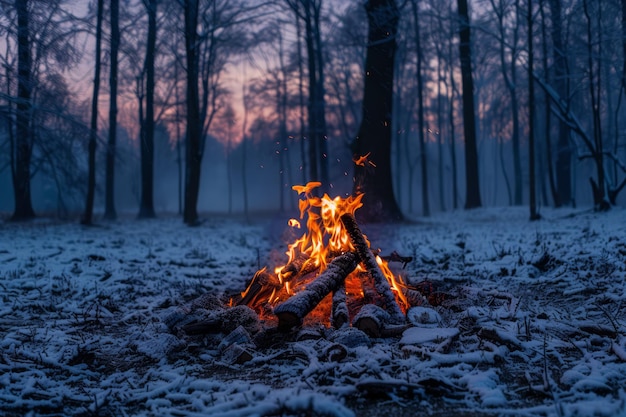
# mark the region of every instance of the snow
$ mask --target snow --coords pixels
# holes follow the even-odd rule
[[[241,291],[257,269],[284,259],[287,216],[266,217],[247,224],[235,218],[213,216],[194,229],[184,226],[178,217],[164,217],[153,220],[124,219],[94,227],[43,219],[24,224],[0,223],[0,414],[10,416],[32,415],[235,416],[309,415],[332,416],[414,415],[427,410],[435,416],[458,412],[470,415],[577,416],[626,416],[626,210],[617,207],[606,213],[567,209],[542,209],[542,220],[529,223],[527,208],[499,208],[449,212],[403,225],[361,225],[373,247],[415,258],[404,270],[396,269],[412,285],[427,280],[448,297],[441,305],[416,307],[407,313],[412,327],[394,337],[371,339],[356,329],[310,329],[320,338],[281,342],[260,350],[250,343],[255,328],[241,328],[233,336],[211,335],[187,339],[172,331],[162,320],[179,311],[181,321],[194,307],[204,314],[220,317],[219,311],[191,303],[203,295],[225,296]],[[253,360],[240,364],[227,357],[232,345],[250,352]]]

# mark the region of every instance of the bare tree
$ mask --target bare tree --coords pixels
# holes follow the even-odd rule
[[[460,30],[459,34],[460,40],[460,53],[462,80],[463,114],[465,143],[466,197],[465,208],[469,209],[481,206],[481,202],[479,182],[478,158],[475,119],[474,92],[472,70],[471,36],[467,0],[457,0],[457,4],[460,21]]]
[[[363,220],[373,222],[397,221],[403,218],[394,196],[391,169],[391,126],[394,61],[396,49],[396,38],[399,13],[395,0],[368,0],[365,6],[368,18],[368,43],[365,64],[365,76],[363,106],[363,115],[359,131],[353,145],[354,154],[362,163],[355,166],[354,193],[365,193],[363,198],[364,206],[358,213]]]
[[[424,103],[423,62],[423,53],[420,36],[420,25],[418,13],[418,4],[417,0],[411,0],[414,22],[414,32],[417,61],[416,73],[417,83],[418,105],[418,131],[419,145],[422,187],[422,214],[425,216],[430,216],[429,194],[428,179],[427,155],[425,134],[424,109]]]
[[[142,124],[140,142],[141,166],[141,197],[138,218],[151,218],[155,217],[154,203],[154,151],[155,147],[154,142],[155,120],[154,108],[155,92],[155,62],[156,48],[157,26],[156,20],[157,12],[157,0],[144,0],[144,5],[146,9],[148,17],[148,29],[145,60],[146,85],[145,90],[145,116]]]
[[[532,0],[527,0],[528,4],[527,15],[527,22],[528,66],[529,98],[528,97],[529,115],[529,191],[530,220],[538,220],[540,217],[537,210],[536,197],[535,157],[535,103],[535,88],[533,76],[534,66],[533,31],[533,13]]]
[[[587,69],[589,81],[588,82],[591,104],[594,150],[591,155],[595,162],[597,170],[597,182],[590,178],[593,191],[594,204],[597,210],[603,211],[608,209],[610,205],[606,198],[606,194],[604,164],[604,154],[602,132],[602,125],[600,112],[601,88],[601,73],[599,69],[600,65],[594,57],[602,57],[602,43],[594,39],[594,33],[590,8],[587,0],[583,0],[583,10],[587,23],[586,27],[587,31],[587,61],[588,65]],[[597,8],[600,12],[601,7]]]
[[[565,100],[569,100],[569,96],[567,79],[568,77],[566,51],[565,44],[563,40],[562,21],[561,0],[549,0],[552,23],[553,61],[554,61],[553,82],[558,96]],[[572,203],[571,168],[571,152],[569,140],[570,132],[567,124],[560,119],[558,129],[556,171],[556,179],[559,196],[559,200],[555,202],[555,206],[567,205]]]
[[[305,45],[307,53],[308,81],[308,104],[307,108],[308,120],[308,137],[309,141],[308,160],[310,175],[309,181],[322,181],[322,190],[326,190],[329,185],[327,131],[325,114],[324,65],[321,34],[321,20],[322,0],[284,0],[295,14],[297,19],[301,20],[304,24]]]
[[[114,187],[117,130],[117,105],[118,83],[118,54],[120,42],[119,15],[119,0],[111,0],[110,7],[110,23],[111,27],[110,52],[110,65],[109,84],[110,88],[109,125],[108,139],[106,151],[105,197],[105,206],[104,219],[114,220],[117,216],[115,206],[114,197],[115,185]]]
[[[30,182],[31,176],[30,170],[33,142],[32,132],[30,123],[32,78],[32,64],[30,34],[29,2],[25,0],[15,0],[15,5],[17,12],[17,39],[18,61],[18,77],[16,115],[16,152],[15,163],[12,167],[15,204],[15,209],[11,220],[27,220],[33,218],[35,214],[32,206]]]
[[[103,9],[103,0],[97,0],[97,7],[96,46],[96,50],[94,79],[91,112],[90,132],[88,148],[88,181],[85,208],[81,222],[86,225],[91,225],[93,221],[93,210],[95,194],[96,180],[96,158],[97,136],[98,106],[98,102],[100,83],[101,61],[101,45],[102,31]]]
[[[201,126],[199,92],[198,84],[199,78],[198,39],[197,28],[198,24],[199,0],[188,0],[183,2],[184,14],[184,32],[186,52],[186,83],[187,87],[186,96],[186,158],[185,193],[183,219],[186,224],[195,226],[198,222],[197,206],[200,181],[200,175],[202,155],[201,150]]]
[[[507,39],[507,29],[506,25],[507,17],[511,13],[506,5],[504,0],[490,0],[493,11],[497,19],[499,43],[499,52],[501,71],[503,77],[510,97],[510,103],[512,126],[512,130],[511,134],[513,153],[514,179],[514,205],[522,205],[522,200],[523,188],[521,158],[519,108],[517,89],[518,82],[517,77],[517,61],[519,52],[518,48],[519,34],[519,0],[516,0],[512,5],[512,26],[510,29],[510,39]],[[510,62],[506,63],[509,56]]]

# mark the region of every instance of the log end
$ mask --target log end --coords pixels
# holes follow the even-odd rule
[[[371,317],[363,317],[356,320],[353,326],[362,331],[368,335],[368,336],[376,338],[380,337],[381,333],[381,326],[378,321]]]
[[[292,312],[286,311],[276,313],[278,320],[278,330],[282,332],[286,332],[292,329],[292,328],[300,326],[302,323],[302,321],[298,315]]]

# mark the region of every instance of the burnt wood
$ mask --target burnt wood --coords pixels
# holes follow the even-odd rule
[[[333,292],[332,298],[331,325],[336,329],[338,329],[349,323],[349,314],[346,299],[346,290],[344,282]]]
[[[374,255],[369,248],[367,243],[356,221],[355,217],[348,213],[341,216],[341,220],[359,257],[360,261],[373,278],[376,290],[382,298],[387,311],[391,317],[391,321],[395,324],[405,323],[406,319],[395,299],[394,295],[387,279],[384,275],[378,264]]]
[[[274,313],[277,317],[279,321],[278,328],[281,330],[288,330],[301,324],[303,319],[327,294],[338,289],[343,283],[346,277],[356,268],[358,256],[350,251],[336,257],[318,277],[313,281],[303,290],[288,299],[279,305],[274,309]]]

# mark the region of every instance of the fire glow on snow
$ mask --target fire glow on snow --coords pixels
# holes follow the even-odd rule
[[[166,311],[208,293],[222,294],[244,285],[260,264],[272,264],[271,254],[281,240],[287,219],[261,219],[249,225],[229,218],[212,218],[195,228],[183,227],[178,217],[147,221],[123,220],[96,228],[42,220],[30,224],[0,224],[0,414],[9,416],[34,415],[262,416],[277,415],[367,416],[431,411],[436,414],[551,416],[625,416],[626,392],[626,212],[619,208],[601,214],[585,211],[543,209],[541,222],[528,223],[526,208],[502,208],[440,214],[413,224],[370,226],[365,230],[374,246],[407,253],[416,259],[406,269],[407,285],[426,280],[455,296],[455,307],[426,307],[406,312],[413,327],[397,338],[363,338],[355,328],[339,332],[326,329],[320,340],[302,340],[255,353],[253,360],[241,365],[226,365],[210,337],[168,357],[167,345],[181,341],[164,329],[160,319]],[[321,354],[337,343],[348,353],[339,362]]]

